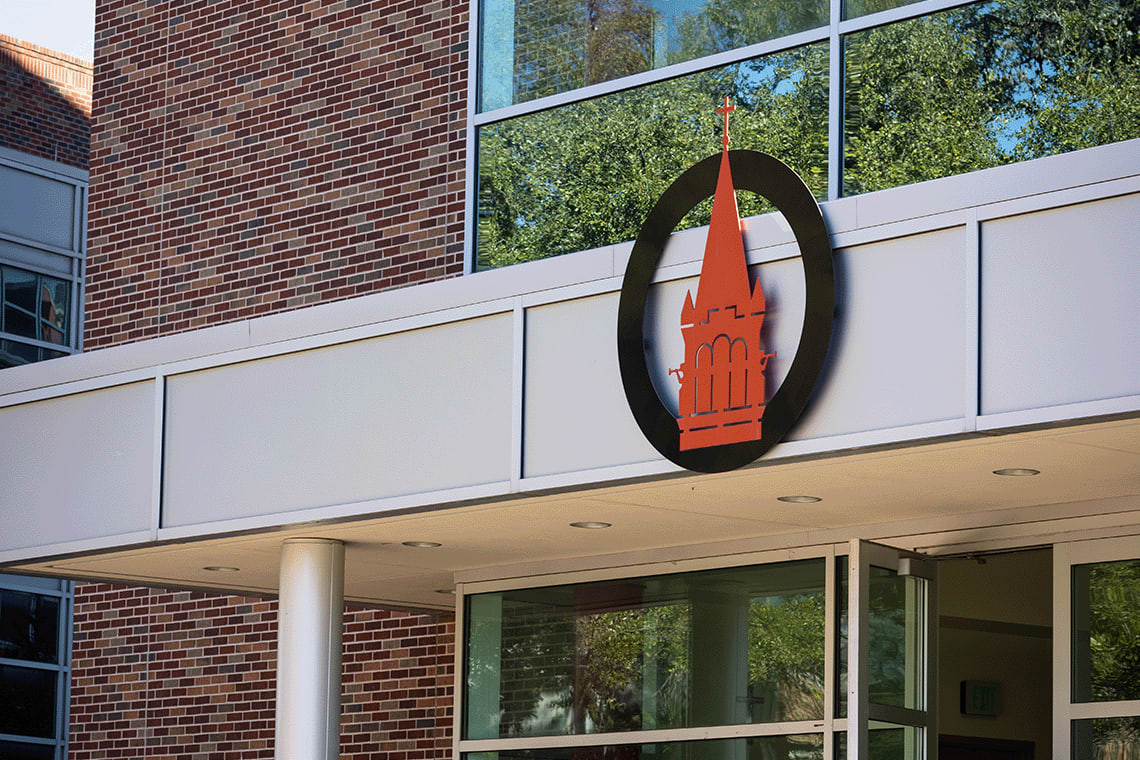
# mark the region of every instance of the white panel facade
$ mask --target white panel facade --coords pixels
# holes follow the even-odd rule
[[[836,316],[828,362],[811,402],[787,439],[801,440],[961,418],[964,414],[963,403],[966,308],[966,244],[964,227],[955,228],[836,250]]]
[[[1007,412],[1140,394],[1140,194],[1129,195],[986,222],[981,227],[981,408],[983,413]]]
[[[175,376],[168,379],[164,484],[163,527],[169,527],[358,502],[509,480],[512,315],[501,314]]]
[[[523,474],[529,477],[655,460],[659,455],[643,437],[630,412],[620,381],[617,359],[616,334],[618,295],[614,293],[528,309],[526,319]]]
[[[66,542],[145,531],[150,527],[153,491],[154,383],[142,382],[0,408],[0,502],[6,515],[1,549],[10,549]]]

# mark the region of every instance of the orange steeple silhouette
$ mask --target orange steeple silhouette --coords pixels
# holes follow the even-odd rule
[[[766,307],[760,281],[750,287],[738,210],[728,156],[728,115],[735,109],[726,98],[717,113],[724,116],[723,150],[695,304],[691,292],[687,293],[680,317],[686,357],[679,369],[669,371],[677,375],[680,383],[678,418],[681,450],[761,439],[761,420],[765,410],[765,371],[768,359],[776,354],[765,353],[759,340]]]

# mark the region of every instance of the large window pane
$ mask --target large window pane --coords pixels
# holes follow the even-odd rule
[[[844,194],[861,193],[1114,142],[1140,136],[1140,38],[1135,33],[1140,7],[1136,0],[1010,0],[977,4],[849,35],[845,39]]]
[[[57,671],[0,665],[0,705],[4,706],[0,711],[0,733],[49,738],[54,737],[55,725],[55,699]]]
[[[917,760],[925,755],[922,749],[923,729],[912,726],[906,726],[871,720],[868,725],[868,760]],[[847,757],[847,732],[836,733],[835,757],[841,760]]]
[[[1140,560],[1075,566],[1072,571],[1073,617],[1073,702],[1085,702],[1128,700],[1140,700]]]
[[[485,0],[481,4],[481,42],[480,111],[487,111],[666,66],[827,24],[828,2],[822,0]]]
[[[818,199],[826,197],[827,155],[827,45],[822,43],[490,125],[479,130],[477,267],[490,268],[633,240],[656,199],[686,168],[721,149],[722,120],[714,111],[727,95],[738,108],[731,120],[732,147],[767,151],[787,163],[803,177]],[[739,194],[742,216],[771,210],[766,204],[749,194]],[[680,228],[707,224],[711,205],[687,216]]]
[[[59,598],[22,592],[0,589],[0,657],[53,663],[57,661],[59,611]]]
[[[469,753],[462,756],[467,760],[823,760],[823,737],[818,734],[754,737],[745,739],[717,740],[626,745]]]
[[[870,702],[922,710],[923,685],[922,681],[923,603],[923,580],[913,577],[901,577],[895,571],[871,566],[869,576],[868,647],[868,689]]]
[[[1073,760],[1131,760],[1140,756],[1140,717],[1126,717],[1124,718],[1102,718],[1073,721],[1073,729],[1072,756]]]
[[[764,566],[477,595],[467,600],[465,739],[568,734],[812,719],[823,717],[824,609],[824,560],[818,559]]]

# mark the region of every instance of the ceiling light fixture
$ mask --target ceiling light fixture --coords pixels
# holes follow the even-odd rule
[[[799,504],[816,503],[823,500],[819,497],[804,495],[791,495],[778,497],[776,499],[782,502]]]
[[[570,523],[571,527],[586,529],[602,529],[612,527],[611,523],[596,521],[583,521]]]
[[[240,570],[240,568],[231,566],[206,566],[202,569],[211,572],[236,572]]]
[[[404,541],[402,545],[415,548],[433,548],[442,546],[442,543],[427,541]]]
[[[1027,468],[1004,468],[1004,469],[993,470],[993,474],[1001,476],[1011,476],[1015,477],[1024,476],[1034,476],[1040,474],[1039,470]]]

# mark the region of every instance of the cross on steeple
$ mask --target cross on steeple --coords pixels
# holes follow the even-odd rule
[[[729,104],[729,98],[725,95],[723,107],[716,110],[717,114],[723,115],[724,119],[724,123],[723,146],[727,148],[730,142],[729,138],[728,123],[729,114],[737,108]]]

